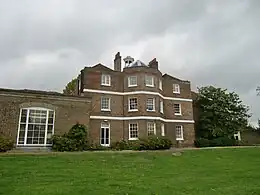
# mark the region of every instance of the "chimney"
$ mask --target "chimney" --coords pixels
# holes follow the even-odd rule
[[[148,66],[152,68],[154,68],[158,70],[158,62],[155,57],[153,60],[149,62]]]
[[[121,73],[121,59],[120,52],[119,52],[115,55],[114,64],[114,70],[116,71],[120,71]]]

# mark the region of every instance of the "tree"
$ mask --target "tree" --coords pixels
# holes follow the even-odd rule
[[[242,102],[237,94],[233,92],[229,93],[226,89],[216,88],[212,86],[205,87],[199,88],[199,93],[195,105],[198,107],[199,113],[198,125],[197,130],[198,130],[197,135],[200,137],[211,140],[216,138],[223,137],[231,138],[237,131],[242,131],[247,128],[248,122],[249,117],[250,119],[250,114],[248,114],[249,109],[248,106],[242,104]]]
[[[76,94],[77,88],[77,78],[72,79],[69,83],[68,83],[63,91],[64,94],[69,95],[78,95]]]

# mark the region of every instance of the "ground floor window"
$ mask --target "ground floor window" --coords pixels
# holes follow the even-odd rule
[[[161,123],[161,136],[165,136],[165,128],[164,123]]]
[[[138,124],[136,123],[129,123],[129,140],[134,140],[138,139]]]
[[[54,132],[54,114],[55,114],[53,110],[51,110],[43,108],[23,108],[21,110],[19,122],[18,133],[17,141],[17,145],[50,145],[51,143],[51,138]]]
[[[156,135],[156,123],[152,122],[147,122],[147,130],[148,136],[155,135]]]
[[[110,144],[110,127],[109,123],[101,123],[101,127],[100,138],[100,144],[103,146],[109,146]]]
[[[176,134],[176,140],[183,140],[184,139],[183,136],[183,126],[181,125],[177,125],[175,126]]]

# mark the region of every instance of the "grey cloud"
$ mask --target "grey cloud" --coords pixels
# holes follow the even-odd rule
[[[254,90],[260,83],[259,79],[260,67],[258,63],[259,59],[260,43],[259,30],[260,4],[258,0],[231,0],[227,1],[213,0],[144,0],[140,1],[134,0],[98,0],[94,1],[76,0],[47,0],[43,1],[37,0],[25,0],[20,2],[13,0],[0,0],[0,81],[1,87],[30,88],[53,90],[59,90],[86,65],[90,65],[100,62],[111,65],[115,53],[121,50],[123,55],[129,55],[147,62],[156,56],[159,61],[162,71],[184,79],[191,79],[194,89],[198,86],[211,84],[236,91],[251,108],[254,114],[253,121],[259,116],[259,104],[256,100],[260,98],[254,96]]]

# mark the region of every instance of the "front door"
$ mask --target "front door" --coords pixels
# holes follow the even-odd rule
[[[102,123],[101,125],[100,140],[100,144],[103,146],[109,146],[110,144],[110,128],[109,123]]]

